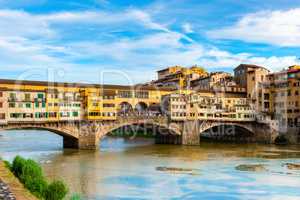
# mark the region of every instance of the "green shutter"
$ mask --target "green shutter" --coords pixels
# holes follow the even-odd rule
[[[78,115],[78,112],[77,111],[75,112],[74,110],[73,115],[75,117],[79,116]]]

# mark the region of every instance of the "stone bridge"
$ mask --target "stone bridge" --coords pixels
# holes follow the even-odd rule
[[[262,124],[255,122],[239,122],[214,120],[196,121],[172,121],[166,117],[153,117],[127,116],[125,117],[118,117],[117,120],[111,121],[77,121],[69,122],[71,121],[35,122],[21,122],[4,124],[0,125],[0,130],[25,129],[33,129],[46,130],[57,134],[63,137],[63,142],[64,148],[95,149],[97,149],[99,145],[99,141],[108,134],[119,128],[127,126],[147,128],[152,130],[156,143],[169,144],[198,145],[200,144],[200,135],[215,127],[229,127],[240,128],[238,129],[230,129],[232,134],[232,130],[244,131],[250,134],[251,141],[268,143],[272,143],[277,135],[275,130],[273,130],[266,124]],[[218,137],[228,134],[228,130],[223,129]],[[235,133],[238,131],[233,131]]]

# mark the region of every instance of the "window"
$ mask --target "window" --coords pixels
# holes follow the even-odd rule
[[[135,97],[138,98],[149,98],[149,92],[145,91],[138,91],[136,92],[135,93]]]
[[[118,97],[123,98],[132,98],[132,92],[130,91],[119,91],[118,93]]]
[[[57,116],[57,113],[55,112],[50,112],[49,115],[49,117],[54,118],[58,117]]]
[[[15,103],[9,103],[9,108],[15,108]]]
[[[39,106],[39,102],[36,101],[35,103],[35,107],[38,108]]]
[[[25,93],[25,101],[30,101],[31,97],[30,93]]]
[[[72,113],[74,117],[78,117],[78,113],[79,112],[75,111]]]
[[[16,100],[16,93],[10,93],[9,97],[10,97],[11,100]]]
[[[40,93],[38,93],[38,98],[40,99],[44,98],[44,94]]]
[[[0,119],[3,119],[1,120],[5,119],[5,113],[0,113]]]
[[[269,100],[270,95],[268,94],[270,93],[264,93],[264,98],[265,100]]]
[[[31,108],[31,103],[26,103],[26,108]]]
[[[115,104],[109,104],[105,103],[104,102],[103,107],[115,107]]]
[[[0,102],[0,108],[4,107],[3,106],[3,102]]]
[[[42,102],[42,108],[45,108],[46,107],[46,103],[44,102]]]
[[[3,97],[3,92],[0,92],[0,97]]]

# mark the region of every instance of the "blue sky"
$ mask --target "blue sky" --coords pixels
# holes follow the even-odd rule
[[[162,1],[134,0],[130,1],[122,0],[21,0],[0,0],[0,78],[29,79],[41,80],[102,83],[121,84],[130,84],[147,81],[154,79],[156,70],[172,65],[190,66],[195,64],[205,67],[208,71],[219,70],[230,71],[240,63],[249,63],[262,65],[274,71],[299,63],[300,51],[300,1],[290,0],[250,0],[246,1],[224,0],[201,1],[197,0],[176,0]]]

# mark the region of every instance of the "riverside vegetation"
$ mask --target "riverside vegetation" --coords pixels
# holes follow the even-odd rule
[[[16,156],[13,161],[12,164],[8,162],[5,162],[7,166],[26,188],[34,195],[39,199],[48,200],[60,200],[64,199],[68,192],[68,188],[64,182],[59,180],[55,180],[49,183],[44,175],[41,167],[38,163],[31,159],[25,159],[19,156]],[[81,199],[79,195],[73,195],[69,200],[79,200]]]

